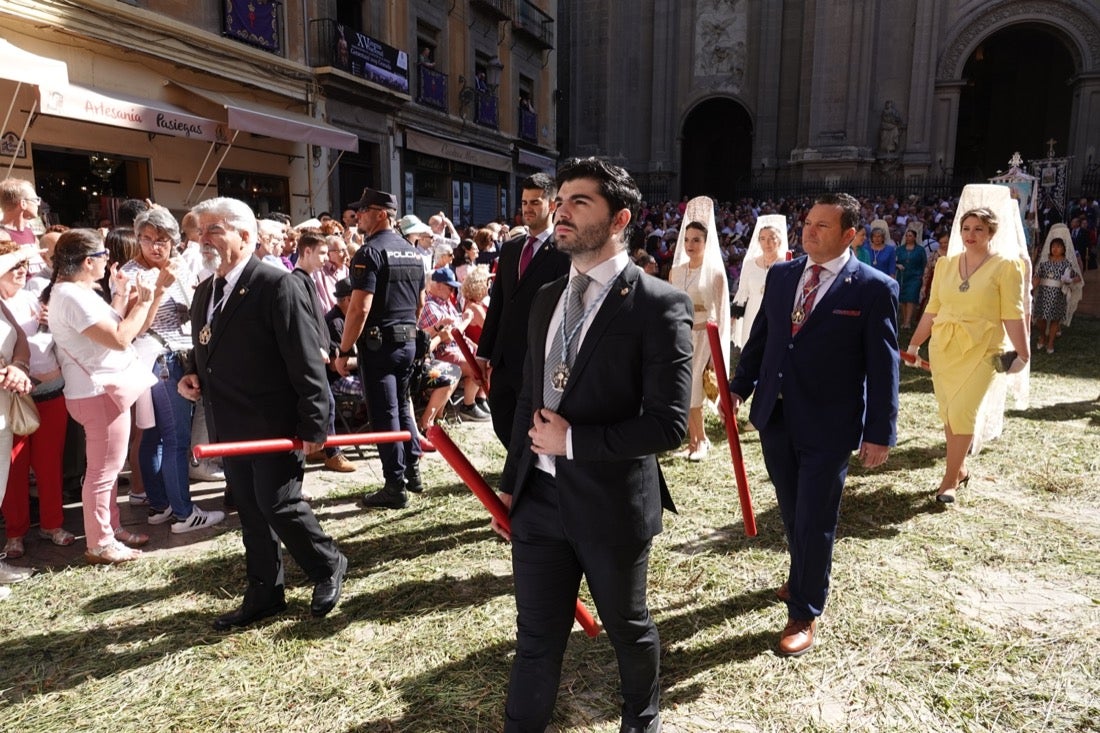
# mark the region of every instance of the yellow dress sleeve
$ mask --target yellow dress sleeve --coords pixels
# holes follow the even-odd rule
[[[939,314],[941,306],[939,291],[943,281],[945,271],[949,260],[948,256],[942,256],[935,263],[929,298],[925,309],[927,313]]]
[[[998,271],[997,283],[1000,296],[1000,316],[1002,320],[1022,320],[1025,312],[1024,296],[1025,298],[1023,264],[1017,259],[1003,261]]]

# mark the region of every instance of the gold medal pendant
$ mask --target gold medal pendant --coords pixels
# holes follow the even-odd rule
[[[570,373],[569,367],[564,363],[560,363],[554,370],[551,376],[551,385],[554,390],[558,392],[563,392],[567,384]]]
[[[212,331],[209,324],[203,326],[199,333],[198,340],[200,344],[205,346],[210,342],[212,335]]]
[[[793,311],[791,315],[791,319],[792,323],[798,325],[802,324],[806,317],[803,307],[799,306]]]

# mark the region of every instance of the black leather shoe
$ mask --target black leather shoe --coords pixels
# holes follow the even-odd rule
[[[661,733],[662,727],[660,716],[659,714],[653,718],[649,724],[645,726],[630,725],[624,721],[621,726],[620,733]]]
[[[314,587],[310,609],[311,613],[314,617],[323,617],[333,610],[337,604],[341,594],[342,584],[346,574],[348,563],[347,557],[341,554],[338,559],[336,569],[330,577],[318,583]]]
[[[281,590],[265,601],[260,601],[255,597],[259,594],[246,590],[244,602],[241,607],[235,611],[215,618],[213,625],[215,630],[223,631],[236,627],[246,627],[263,619],[281,613],[288,608]]]
[[[367,507],[397,509],[406,508],[408,501],[408,496],[403,483],[399,485],[386,484],[381,490],[362,496],[362,504]]]
[[[418,494],[423,491],[423,486],[418,462],[410,464],[406,467],[404,475],[406,482],[406,487],[407,491]]]

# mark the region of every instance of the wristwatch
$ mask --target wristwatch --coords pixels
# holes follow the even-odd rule
[[[356,351],[354,345],[352,348],[346,351],[342,349],[338,351],[338,356],[342,358],[348,358],[356,356]]]

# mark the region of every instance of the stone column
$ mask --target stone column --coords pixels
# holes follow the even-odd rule
[[[1074,85],[1071,112],[1069,140],[1066,152],[1072,157],[1068,185],[1069,192],[1080,192],[1082,179],[1090,160],[1090,147],[1092,148],[1091,159],[1092,164],[1100,163],[1100,71],[1078,74]],[[1096,192],[1086,192],[1093,196]]]
[[[931,173],[935,175],[954,169],[954,159],[957,137],[958,116],[961,93],[966,84],[965,80],[939,80],[935,82],[934,101],[931,113],[930,145]]]

